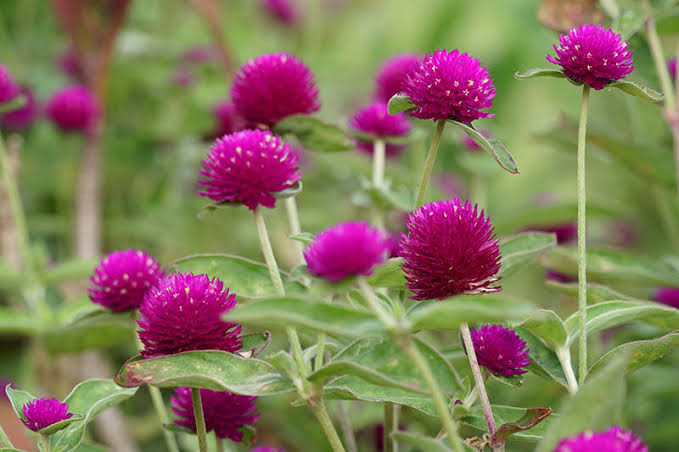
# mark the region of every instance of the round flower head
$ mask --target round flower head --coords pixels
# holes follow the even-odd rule
[[[492,285],[501,279],[495,276],[500,269],[500,250],[491,223],[486,217],[467,201],[463,204],[457,199],[426,204],[410,214],[407,222],[408,234],[402,236],[400,254],[405,260],[403,267],[406,276],[407,286],[414,294],[411,298],[418,300],[442,299],[461,294],[480,294],[500,291],[501,287]]]
[[[270,208],[275,207],[276,199],[272,194],[293,187],[301,178],[297,165],[298,157],[287,143],[283,142],[281,138],[268,131],[254,130],[244,130],[219,138],[209,151],[200,173],[206,178],[199,183],[206,188],[199,194],[218,202],[241,202],[253,211],[259,205]]]
[[[642,443],[641,439],[634,435],[632,432],[623,430],[617,426],[611,428],[604,432],[595,432],[587,431],[576,436],[562,440],[557,446],[554,452],[648,452],[648,447]]]
[[[653,299],[657,302],[679,309],[679,288],[665,287],[656,289],[654,294]]]
[[[25,404],[22,408],[22,412],[25,418],[20,420],[30,429],[36,432],[44,428],[70,418],[74,415],[68,412],[69,407],[66,403],[62,403],[54,398],[39,398]]]
[[[95,303],[103,306],[114,312],[134,310],[140,307],[144,299],[145,293],[161,279],[165,276],[158,262],[150,255],[140,250],[129,249],[124,251],[117,251],[110,254],[103,259],[95,269],[90,281],[92,285],[88,290],[90,299]]]
[[[238,428],[254,423],[258,419],[259,415],[255,413],[256,408],[255,404],[256,396],[248,396],[240,395],[229,392],[214,391],[205,389],[200,389],[202,405],[207,431],[214,431],[216,436],[221,439],[227,438],[236,442],[241,442],[244,434]],[[196,426],[190,388],[186,387],[176,389],[170,398],[173,412],[180,418],[173,422],[177,425],[187,427],[195,432]]]
[[[216,278],[211,279],[206,275],[199,275],[176,273],[159,282],[146,293],[140,309],[141,318],[138,322],[140,328],[139,337],[145,348],[140,352],[145,358],[149,358],[174,354],[186,351],[199,350],[220,350],[230,352],[238,351],[242,346],[240,336],[241,326],[223,321],[220,317],[236,305],[236,296],[225,289],[222,282]]]
[[[85,71],[80,57],[74,48],[68,48],[58,57],[56,62],[60,70],[66,75],[77,81],[81,82],[85,80]]]
[[[262,6],[271,17],[276,20],[285,25],[293,25],[297,23],[299,19],[299,12],[293,0],[262,0]]]
[[[231,92],[233,103],[239,115],[244,118],[249,127],[271,127],[285,117],[296,114],[310,114],[320,109],[320,102],[318,98],[318,90],[312,74],[302,61],[295,57],[286,53],[277,53],[260,56],[247,62],[235,76]]]
[[[350,126],[357,131],[372,135],[380,139],[404,136],[410,132],[412,126],[405,114],[389,115],[386,103],[376,103],[358,111],[350,121]],[[395,156],[406,146],[398,144],[387,144],[385,148],[386,155]],[[360,140],[357,140],[357,148],[368,153],[373,153],[373,143]]]
[[[411,54],[407,53],[393,56],[384,62],[380,68],[376,80],[376,101],[387,103],[396,94],[402,92],[405,78],[409,71],[419,65],[422,60],[422,56],[418,54]]]
[[[24,96],[26,102],[24,106],[18,109],[0,115],[0,126],[5,129],[15,131],[25,130],[33,124],[39,113],[39,106],[31,90],[22,86],[19,92]]]
[[[348,276],[359,275],[366,276],[372,274],[371,269],[376,265],[385,261],[389,245],[389,239],[379,230],[373,228],[365,222],[347,222],[336,225],[321,232],[305,250],[304,254],[310,273],[336,283]]]
[[[600,90],[613,81],[623,78],[633,71],[633,53],[621,36],[599,25],[583,25],[577,28],[570,29],[567,34],[561,35],[559,45],[554,45],[556,57],[550,55],[546,57],[548,61],[562,67],[565,75],[569,78],[580,83],[586,83],[596,90]]]
[[[479,364],[488,369],[492,374],[508,377],[524,374],[528,372],[522,368],[527,366],[532,362],[528,357],[529,351],[525,342],[513,331],[506,328],[501,325],[485,325],[478,329],[473,329],[471,332],[472,339]]]
[[[48,118],[60,129],[67,132],[72,131],[88,132],[95,126],[99,115],[99,109],[98,104],[94,96],[87,87],[77,85],[72,85],[59,91],[52,97],[47,106],[46,111]]]
[[[487,118],[495,116],[483,110],[490,108],[493,104],[492,100],[496,93],[492,80],[486,67],[481,65],[479,61],[466,53],[461,53],[457,50],[450,52],[443,49],[426,55],[423,62],[409,72],[404,83],[403,92],[409,97],[416,108],[410,115],[423,119],[443,120],[450,119],[462,122],[468,123],[481,118]]]
[[[217,104],[212,110],[216,125],[216,138],[239,131],[243,129],[243,120],[238,116],[232,103],[224,101]]]
[[[10,73],[6,68],[6,67],[0,64],[0,103],[6,102],[14,98],[19,92],[19,87],[14,81]]]

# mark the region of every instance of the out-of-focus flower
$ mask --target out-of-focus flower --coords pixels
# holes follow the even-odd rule
[[[587,431],[573,437],[562,440],[557,446],[554,452],[648,452],[648,447],[642,443],[642,440],[629,431],[623,430],[617,426],[609,429],[603,432],[597,432]]]
[[[350,121],[350,126],[354,129],[365,134],[369,134],[376,139],[385,139],[395,137],[402,137],[407,135],[413,127],[405,114],[389,115],[386,103],[375,103],[356,112]],[[386,144],[385,151],[387,156],[394,156],[407,146],[400,144]],[[373,142],[365,141],[361,139],[356,139],[357,148],[368,153],[372,153],[374,147]]]
[[[30,429],[36,432],[44,428],[70,418],[74,415],[68,412],[69,408],[66,403],[62,403],[54,398],[39,398],[25,404],[22,408],[22,412],[25,418],[20,420]]]
[[[483,366],[495,375],[499,375],[507,377],[524,374],[528,372],[523,368],[529,365],[531,361],[528,357],[529,351],[525,342],[513,331],[506,328],[501,325],[484,325],[477,329],[472,329],[471,334],[472,340],[479,364]]]
[[[662,287],[655,290],[653,297],[653,299],[657,302],[679,309],[679,288],[666,287]]]
[[[75,131],[82,132],[90,132],[95,125],[99,117],[100,112],[97,100],[92,93],[87,87],[79,85],[71,85],[55,93],[49,102],[46,109],[46,113],[49,119],[61,130],[67,132]]]
[[[187,67],[181,66],[175,69],[172,73],[171,80],[173,84],[181,87],[186,88],[194,84],[195,82],[195,77],[191,69]]]
[[[215,138],[217,138],[242,130],[244,126],[243,121],[236,112],[232,103],[227,101],[222,101],[215,106],[212,111],[215,122]]]
[[[468,135],[466,133],[461,136],[460,141],[463,147],[468,150],[474,152],[482,150],[480,146]],[[478,131],[483,137],[487,138],[491,138],[491,134],[487,130],[479,129]]]
[[[39,114],[39,106],[31,90],[26,87],[21,87],[19,93],[25,97],[25,105],[18,109],[1,114],[0,115],[0,126],[5,129],[13,131],[20,131],[29,128],[35,121]]]
[[[523,229],[525,231],[542,232],[555,234],[557,242],[557,244],[566,244],[574,242],[577,238],[577,224],[573,222],[569,222],[567,223],[563,223],[551,225],[529,226]]]
[[[266,12],[270,16],[277,21],[285,25],[290,26],[296,25],[300,19],[300,12],[296,3],[292,0],[261,0],[262,7]]]
[[[379,69],[376,79],[376,100],[380,102],[387,103],[395,94],[400,93],[403,89],[405,78],[409,71],[419,65],[423,58],[420,54],[405,53],[396,55],[386,60]]]
[[[8,70],[4,65],[0,64],[0,103],[6,102],[14,98],[18,93],[19,95],[20,88],[15,82],[12,76]]]

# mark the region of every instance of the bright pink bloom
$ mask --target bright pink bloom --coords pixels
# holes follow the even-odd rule
[[[25,404],[22,408],[22,412],[25,418],[21,420],[26,426],[33,431],[37,432],[44,428],[72,417],[73,413],[68,412],[69,407],[66,403],[62,403],[54,398],[39,398]]]
[[[528,357],[529,351],[525,342],[513,331],[506,328],[501,325],[483,325],[482,327],[471,331],[472,340],[479,364],[483,366],[495,375],[499,375],[507,377],[524,374],[527,372],[524,368],[532,362]]]
[[[389,115],[386,103],[375,103],[358,111],[350,121],[350,126],[356,130],[373,136],[375,140],[388,138],[405,136],[410,132],[412,125],[405,114]],[[387,144],[385,148],[386,155],[391,156],[397,155],[405,146],[401,144]],[[373,142],[369,142],[358,139],[356,140],[358,149],[369,153],[373,153]]]
[[[409,71],[419,65],[423,59],[422,55],[411,53],[405,53],[396,55],[386,60],[379,69],[376,81],[376,100],[380,102],[387,103],[396,94],[402,92],[405,78]]]
[[[641,439],[634,435],[632,432],[623,430],[617,426],[609,429],[603,432],[595,432],[587,431],[576,436],[561,441],[554,452],[648,452],[648,447],[642,443]]]
[[[47,106],[46,112],[49,119],[61,130],[67,132],[75,131],[84,132],[90,132],[95,125],[99,117],[100,112],[97,100],[92,93],[87,87],[78,85],[71,85],[55,93]]]

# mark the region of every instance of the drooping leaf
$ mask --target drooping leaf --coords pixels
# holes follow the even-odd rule
[[[636,341],[623,344],[611,350],[600,358],[590,369],[590,373],[595,372],[612,361],[616,360],[621,355],[629,356],[629,361],[625,370],[626,375],[633,372],[661,357],[667,353],[679,347],[679,333],[673,332],[661,337],[653,339]]]
[[[391,97],[388,103],[388,111],[390,115],[395,115],[399,113],[414,109],[416,108],[409,97],[402,93],[398,93]]]
[[[503,441],[513,435],[530,430],[547,418],[552,412],[551,408],[529,408],[525,410],[525,414],[518,420],[504,423],[498,428],[491,441]]]
[[[553,349],[557,349],[565,344],[567,340],[567,332],[564,323],[561,319],[554,311],[548,310],[537,310],[531,314],[528,318],[516,326],[529,331],[540,338]]]
[[[439,440],[414,433],[406,432],[396,431],[391,434],[391,438],[398,441],[415,447],[419,450],[431,452],[452,452],[452,451],[443,440]],[[466,450],[472,450],[465,445]]]
[[[500,141],[492,138],[490,139],[485,137],[470,124],[464,123],[449,119],[448,122],[456,125],[462,128],[467,135],[480,147],[487,152],[490,153],[500,166],[506,171],[512,174],[519,174],[518,168],[512,156]]]
[[[533,373],[546,379],[554,381],[566,388],[568,387],[567,381],[561,364],[555,351],[546,346],[541,340],[530,331],[516,327],[515,331],[528,346],[531,363],[526,369]]]
[[[511,434],[513,439],[534,442],[541,438],[549,423],[558,422],[556,417],[548,422],[541,422],[552,413],[550,408],[524,408],[501,405],[492,405],[493,416],[498,427],[497,434],[501,437],[506,438]],[[482,407],[477,406],[470,412],[461,417],[459,421],[480,431],[487,431],[487,426],[484,413]]]
[[[527,232],[504,238],[500,240],[501,262],[502,266],[499,275],[506,277],[513,273],[526,263],[545,252],[556,245],[556,240],[555,235],[551,233]]]
[[[367,278],[369,284],[375,287],[382,287],[404,289],[406,281],[405,279],[405,275],[401,267],[404,258],[391,258],[381,265],[375,268],[372,275]]]
[[[330,152],[351,150],[355,147],[354,142],[348,137],[346,133],[339,128],[333,125],[325,123],[313,117],[305,115],[293,115],[285,118],[280,121],[274,126],[273,131],[277,134],[282,136],[287,135],[294,135],[305,148],[317,151],[325,151]]]
[[[522,72],[515,72],[515,78],[520,80],[541,77],[567,78],[561,69],[551,68],[537,68]]]
[[[665,96],[661,93],[640,84],[627,80],[619,80],[606,85],[609,87],[618,89],[630,95],[641,98],[648,101],[656,103],[662,102]]]

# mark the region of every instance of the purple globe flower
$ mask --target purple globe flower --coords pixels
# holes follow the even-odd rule
[[[232,103],[227,101],[224,101],[217,104],[213,109],[213,115],[216,125],[216,138],[242,130],[244,126],[243,121],[237,114]]]
[[[407,135],[410,131],[412,126],[405,114],[389,115],[386,103],[375,103],[358,111],[350,121],[350,126],[354,129],[360,132],[371,135],[377,139],[384,139],[392,137],[399,137]],[[406,146],[399,144],[387,144],[385,147],[386,155],[391,156],[397,155]],[[373,143],[357,139],[357,149],[370,153],[373,153]]]
[[[0,126],[5,129],[13,131],[20,131],[29,128],[35,121],[39,114],[39,106],[31,90],[25,87],[21,87],[19,92],[24,96],[26,102],[24,106],[18,109],[0,115]]]
[[[241,328],[238,324],[222,321],[221,316],[236,305],[236,296],[225,289],[223,283],[215,277],[211,279],[206,275],[199,275],[176,273],[159,282],[146,293],[140,309],[141,317],[138,322],[141,329],[138,334],[144,348],[140,353],[146,358],[150,358],[174,354],[186,351],[201,350],[220,350],[230,352],[238,351],[242,346],[240,336]]]
[[[371,274],[373,267],[385,261],[389,245],[389,240],[380,230],[372,228],[367,222],[347,222],[336,225],[321,232],[305,250],[304,254],[310,273],[333,282],[337,282],[349,276],[360,275],[366,276]]]
[[[138,309],[144,300],[145,293],[161,279],[165,277],[165,273],[161,269],[159,263],[150,255],[140,250],[129,249],[124,251],[115,251],[104,258],[95,269],[90,281],[92,285],[88,290],[90,299],[95,303],[108,308],[113,312],[128,311]]]
[[[670,72],[671,79],[674,80],[676,79],[677,71],[677,63],[676,58],[673,58],[669,60],[667,64],[669,72]]]
[[[600,90],[613,81],[622,79],[633,71],[633,53],[624,39],[618,34],[599,25],[584,25],[570,29],[566,35],[561,35],[559,45],[554,45],[556,57],[550,55],[546,57],[548,61],[562,67],[565,75],[569,78],[580,83],[586,83],[596,90]]]
[[[6,102],[14,98],[18,94],[20,89],[13,79],[10,73],[4,65],[0,64],[0,103]]]
[[[499,246],[489,219],[484,216],[483,210],[479,213],[476,205],[472,206],[468,200],[463,205],[459,199],[426,204],[410,214],[407,222],[408,234],[402,235],[400,256],[405,259],[403,266],[407,282],[406,286],[415,294],[411,298],[418,300],[442,299],[461,294],[475,294],[496,292],[500,291],[502,287],[493,285],[502,278],[495,276],[500,269],[500,253]]]
[[[300,14],[296,4],[295,4],[293,0],[261,0],[263,9],[274,19],[285,25],[291,26],[299,22]]]
[[[387,103],[394,95],[403,91],[403,87],[406,76],[410,70],[417,67],[422,61],[422,55],[411,53],[404,53],[392,57],[386,60],[379,69],[376,81],[376,100],[380,102]]]
[[[657,288],[652,298],[657,302],[679,309],[679,288],[666,287]]]
[[[489,118],[495,116],[485,111],[493,105],[492,100],[496,93],[491,77],[486,67],[481,65],[479,61],[466,53],[461,53],[457,50],[450,52],[444,49],[426,55],[422,63],[407,74],[403,89],[404,94],[408,96],[417,108],[410,115],[423,119],[442,120],[451,119],[462,122],[468,123],[481,118]]]
[[[319,110],[321,104],[318,98],[318,90],[312,74],[303,62],[294,56],[284,53],[262,55],[247,62],[235,76],[231,92],[233,103],[239,115],[244,118],[249,127],[271,127],[285,117],[297,114],[309,114]]]
[[[529,365],[531,361],[528,357],[529,351],[525,342],[513,331],[506,328],[501,325],[485,325],[478,329],[472,329],[471,334],[474,348],[479,364],[485,367],[493,374],[509,377],[526,373],[527,371],[522,368]]]
[[[623,430],[617,426],[611,428],[604,432],[595,432],[587,431],[576,436],[561,441],[557,446],[554,452],[648,452],[648,447],[642,443],[641,439],[634,435],[632,432]]]
[[[238,428],[254,423],[259,416],[256,412],[255,401],[258,397],[240,395],[229,392],[214,391],[205,389],[200,389],[202,405],[207,431],[214,431],[216,436],[221,439],[227,438],[236,442],[241,442],[244,434]],[[190,388],[186,387],[176,388],[171,399],[172,411],[180,418],[173,422],[177,425],[187,427],[196,433],[196,426]]]
[[[200,173],[206,178],[199,183],[206,188],[200,192],[200,196],[206,196],[217,202],[241,202],[253,211],[259,205],[270,208],[275,207],[276,199],[273,194],[295,186],[302,176],[297,167],[298,157],[287,143],[283,142],[281,138],[267,131],[255,130],[245,130],[219,138],[209,151]]]
[[[75,131],[84,132],[90,132],[97,122],[99,115],[99,108],[98,103],[91,91],[86,86],[76,85],[71,85],[55,93],[47,105],[46,112],[49,119],[61,130],[67,132]]]
[[[54,398],[39,398],[25,404],[22,408],[22,412],[25,418],[20,420],[30,429],[36,432],[44,428],[70,418],[74,415],[68,412],[69,407],[66,403],[62,403]]]

